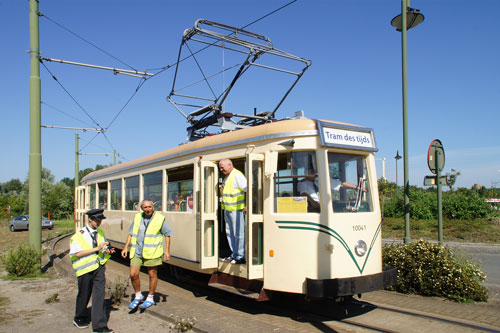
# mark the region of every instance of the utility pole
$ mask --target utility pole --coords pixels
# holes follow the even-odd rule
[[[29,165],[29,176],[28,180],[29,188],[29,244],[36,250],[41,251],[41,173],[42,167],[41,144],[41,87],[39,58],[40,54],[39,49],[39,22],[38,11],[39,13],[38,1],[34,0],[29,0],[30,43],[30,76],[29,80],[30,98],[30,142]]]
[[[79,135],[77,134],[75,134],[75,168],[74,187],[75,192],[76,190],[79,185]]]

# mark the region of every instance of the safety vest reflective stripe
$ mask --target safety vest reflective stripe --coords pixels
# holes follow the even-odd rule
[[[164,220],[164,216],[160,214],[155,212],[145,231],[143,249],[142,253],[142,257],[146,259],[152,259],[161,257],[163,254],[163,235],[161,234],[161,230]],[[142,219],[142,213],[137,213],[134,218],[132,231],[131,238],[131,245],[130,258],[134,257],[137,246],[137,236],[139,231],[139,227]]]
[[[103,265],[107,262],[110,257],[110,255],[103,252],[98,253],[100,254],[94,253],[79,258],[75,256],[70,256],[71,261],[77,277],[92,271],[98,268],[99,264]],[[83,250],[88,250],[92,249],[91,245],[87,242],[81,233],[77,232],[71,237],[70,242],[70,246],[73,241],[76,241]],[[98,245],[105,241],[104,232],[100,229],[98,229],[97,241]]]
[[[222,198],[223,199],[222,204],[222,208],[228,211],[232,211],[241,210],[245,208],[246,199],[245,198],[245,192],[239,188],[233,189],[233,185],[237,174],[243,175],[238,169],[234,169],[227,179],[224,185],[223,193]]]

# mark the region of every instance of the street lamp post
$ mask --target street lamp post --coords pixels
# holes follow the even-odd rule
[[[402,158],[399,154],[399,152],[397,149],[397,153],[395,157],[394,156],[396,163],[396,181],[397,191],[399,191],[398,178],[398,160]]]
[[[409,0],[401,0],[401,14],[395,17],[391,21],[391,25],[395,27],[397,31],[401,31],[402,61],[402,79],[403,129],[403,148],[404,170],[404,199],[405,221],[405,236],[404,243],[406,244],[410,243],[409,198],[409,176],[408,153],[408,133],[407,104],[407,57],[406,34],[407,30],[415,27],[424,21],[424,16],[417,10],[409,7]]]

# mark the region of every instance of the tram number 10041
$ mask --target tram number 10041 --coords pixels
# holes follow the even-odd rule
[[[366,226],[367,225],[355,225],[351,228],[353,228],[353,231],[365,231],[367,229]]]

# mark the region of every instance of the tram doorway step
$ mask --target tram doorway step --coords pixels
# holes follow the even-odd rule
[[[268,294],[265,289],[262,288],[263,284],[263,280],[248,280],[248,279],[219,272],[214,272],[211,276],[208,286],[215,288],[238,295],[259,301],[266,301],[270,299]]]
[[[215,288],[228,292],[256,300],[259,298],[259,293],[247,290],[234,287],[225,285],[220,283],[209,283],[209,286]]]

